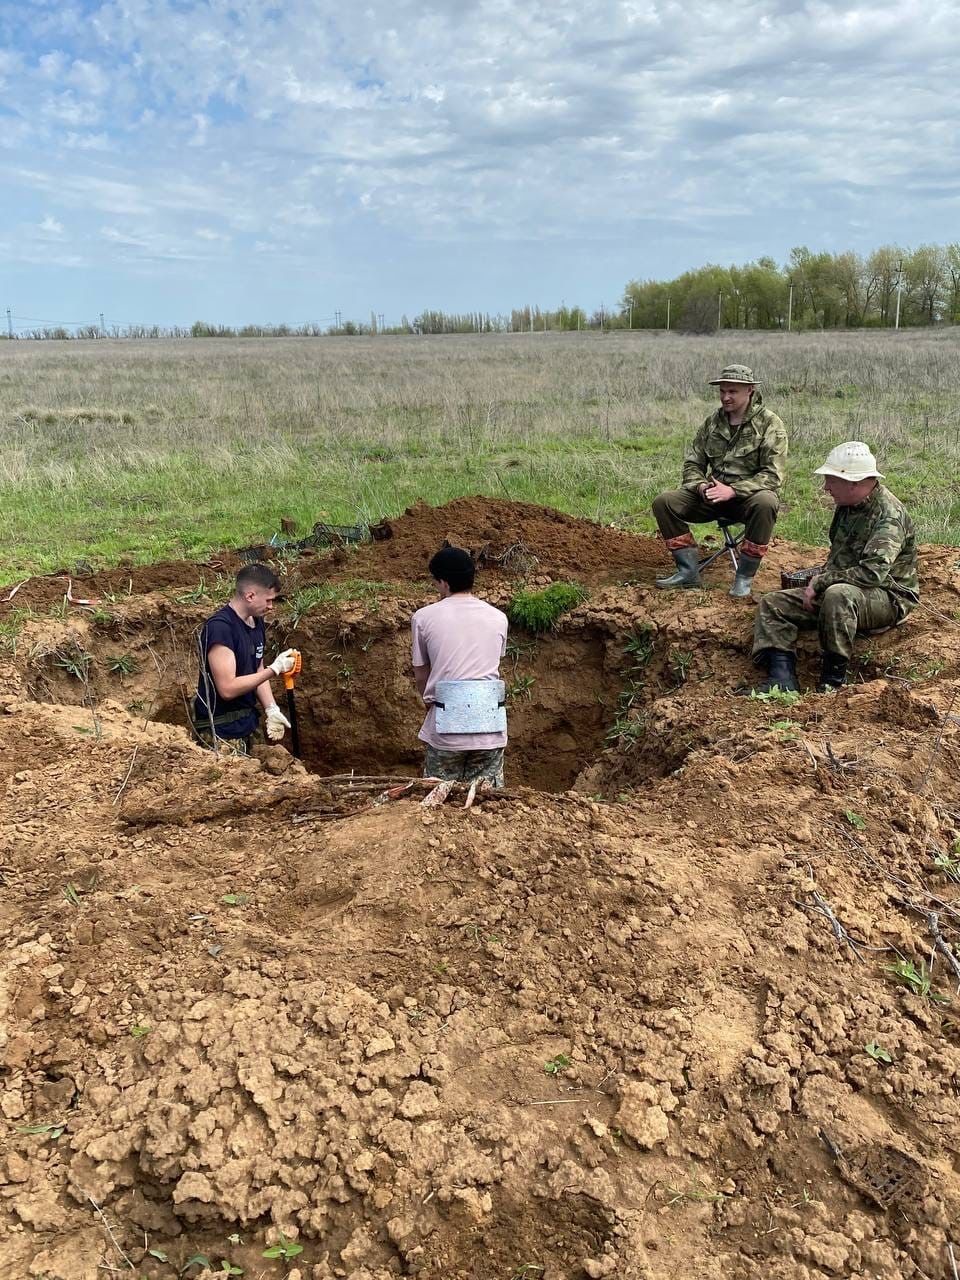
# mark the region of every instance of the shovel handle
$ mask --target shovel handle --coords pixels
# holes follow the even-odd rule
[[[300,652],[296,650],[294,664],[291,670],[283,673],[283,680],[284,686],[287,691],[293,691],[295,684],[295,677],[299,674],[302,669],[302,658]]]

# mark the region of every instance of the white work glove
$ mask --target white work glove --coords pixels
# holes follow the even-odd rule
[[[275,702],[266,708],[265,717],[266,721],[265,730],[267,739],[272,742],[277,742],[281,740],[285,729],[291,729],[290,722]]]
[[[272,663],[269,664],[269,669],[279,676],[292,670],[295,664],[297,650],[291,648],[284,651],[277,656]]]

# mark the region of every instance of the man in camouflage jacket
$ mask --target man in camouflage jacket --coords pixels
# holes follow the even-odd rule
[[[879,482],[884,479],[867,444],[849,441],[832,450],[825,464],[814,473],[824,476],[824,488],[836,505],[830,532],[830,551],[825,565],[804,588],[776,591],[762,596],[755,622],[753,653],[755,664],[768,667],[768,678],[759,688],[797,690],[795,645],[799,629],[819,628],[822,653],[818,692],[828,692],[843,685],[856,633],[889,627],[901,622],[919,601],[916,540],[913,525],[901,502]]]
[[[722,406],[705,420],[685,455],[681,488],[658,495],[652,506],[662,539],[678,565],[675,574],[657,580],[658,588],[693,587],[700,584],[698,548],[688,524],[726,519],[745,523],[745,535],[740,549],[739,564],[730,595],[749,598],[754,576],[770,542],[779,507],[779,491],[783,484],[788,446],[785,427],[781,419],[764,406],[751,369],[743,365],[729,365],[709,384],[717,386]]]

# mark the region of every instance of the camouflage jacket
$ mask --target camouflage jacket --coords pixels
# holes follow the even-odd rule
[[[831,585],[846,583],[863,589],[883,588],[893,596],[902,618],[919,602],[916,541],[913,524],[901,502],[879,482],[867,499],[855,506],[843,506],[836,509],[830,529],[830,552],[824,569],[814,580],[814,593],[817,598]]]
[[[719,408],[705,420],[684,457],[682,487],[694,491],[712,476],[730,485],[738,497],[745,498],[761,490],[779,491],[784,481],[788,446],[785,426],[779,417],[764,407],[760,393],[755,392],[743,422],[737,427],[731,427],[723,410]]]

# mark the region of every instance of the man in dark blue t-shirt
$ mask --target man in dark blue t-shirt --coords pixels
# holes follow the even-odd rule
[[[290,724],[278,707],[269,684],[271,677],[294,669],[295,651],[288,648],[264,668],[265,631],[264,618],[273,607],[280,585],[277,575],[265,564],[251,564],[237,573],[234,596],[204,624],[199,633],[199,677],[194,709],[195,730],[202,741],[213,746],[218,738],[228,740],[234,745],[245,744],[257,728],[260,708],[265,712],[267,738],[278,742]]]

